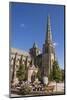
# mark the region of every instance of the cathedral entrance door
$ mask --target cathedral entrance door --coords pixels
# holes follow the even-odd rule
[[[31,82],[33,83],[34,82],[36,77],[35,73],[34,71],[31,77]]]

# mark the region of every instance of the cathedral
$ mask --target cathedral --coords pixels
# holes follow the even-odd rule
[[[48,16],[47,19],[47,24],[46,37],[44,41],[42,51],[40,50],[35,42],[34,43],[32,47],[32,48],[29,49],[29,52],[28,52],[14,48],[11,48],[10,59],[10,70],[11,76],[10,74],[11,80],[15,85],[18,81],[18,80],[16,76],[16,73],[21,63],[22,64],[27,64],[25,65],[29,68],[28,69],[27,81],[31,82],[32,80],[32,74],[33,76],[35,72],[37,75],[38,69],[39,68],[40,68],[42,80],[44,76],[47,76],[48,78],[48,74],[49,76],[52,70],[52,68],[53,62],[54,62],[56,58],[55,56],[55,52],[54,48],[55,49],[53,44],[52,37],[51,29],[50,16]]]

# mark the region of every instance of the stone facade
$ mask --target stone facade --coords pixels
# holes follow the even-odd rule
[[[48,77],[50,74],[52,70],[52,66],[54,61],[55,61],[55,53],[54,46],[52,40],[51,28],[50,21],[50,16],[48,16],[47,25],[47,29],[45,43],[44,42],[43,47],[42,60],[42,68],[43,72],[42,70],[43,77],[46,76]]]
[[[50,73],[52,69],[52,65],[55,59],[55,52],[52,40],[51,27],[50,22],[50,18],[48,15],[47,25],[47,29],[45,43],[44,41],[42,52],[41,51],[38,47],[36,43],[33,44],[33,47],[28,51],[30,52],[25,52],[25,51],[13,48],[11,48],[10,58],[11,56],[10,61],[10,63],[11,67],[10,65],[11,69],[11,81],[15,83],[16,82],[17,82],[16,72],[18,69],[21,63],[22,64],[26,64],[26,65],[28,68],[28,78],[27,79],[30,83],[32,80],[33,75],[34,77],[34,71],[36,74],[38,70],[38,66],[40,68],[42,75],[42,80],[44,76],[48,76]]]
[[[28,67],[28,78],[27,78],[29,82],[31,82],[31,76],[32,76],[33,72],[36,72],[36,74],[38,69],[35,67],[34,62],[32,62],[32,59],[34,59],[31,57],[30,53],[21,50],[23,50],[15,49],[15,48],[11,48],[11,54],[10,55],[11,58],[10,59],[11,61],[10,61],[10,66],[11,68],[10,69],[11,69],[11,81],[12,81],[12,83],[17,83],[18,81],[17,81],[18,80],[16,76],[16,73],[20,65],[20,64],[23,64],[24,65],[26,64],[26,66]],[[31,62],[32,62],[32,63]]]

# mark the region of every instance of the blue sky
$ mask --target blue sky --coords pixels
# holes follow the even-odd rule
[[[43,44],[45,40],[47,25],[47,16],[50,15],[51,24],[51,28],[53,43],[55,44],[55,48],[56,56],[58,60],[58,62],[61,68],[64,68],[64,6],[62,5],[52,5],[32,4],[15,3],[10,3],[10,27],[11,41],[10,39],[11,43],[11,47],[18,48],[22,50],[26,50],[27,51],[32,47],[34,42],[36,42],[39,48],[42,49],[43,45]]]

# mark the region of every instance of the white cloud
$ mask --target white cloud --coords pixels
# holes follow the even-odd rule
[[[56,46],[59,44],[55,42],[54,41],[53,45]]]

